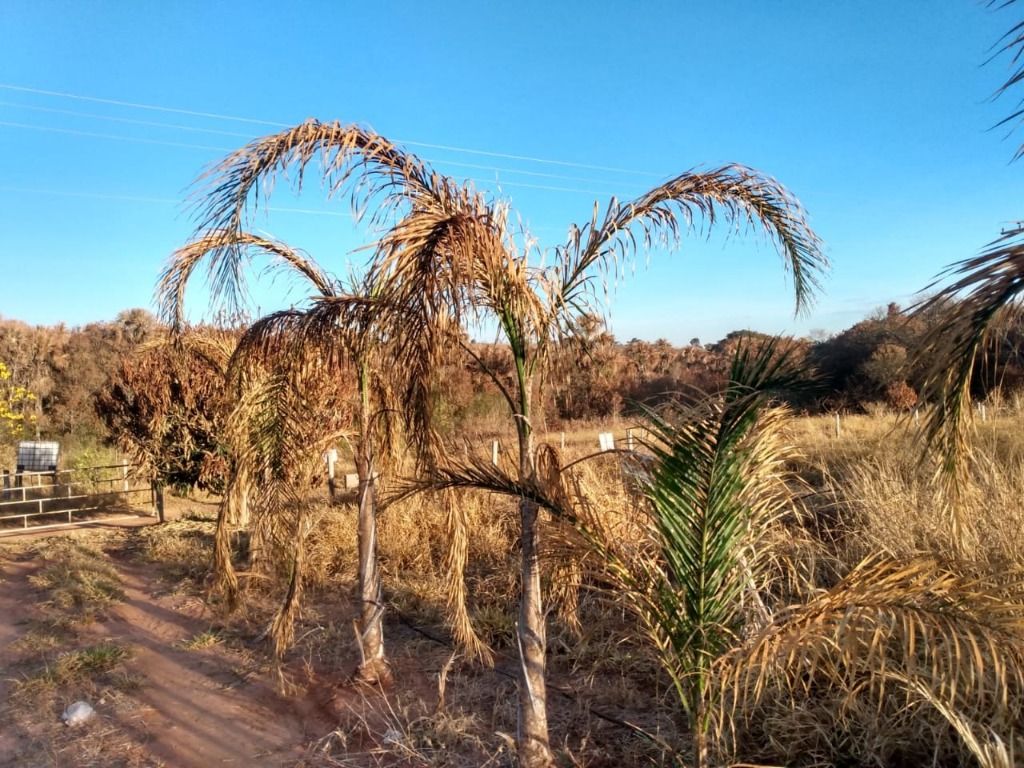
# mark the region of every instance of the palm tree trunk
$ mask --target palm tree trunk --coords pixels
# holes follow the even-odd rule
[[[361,365],[359,375],[360,401],[360,431],[356,459],[356,467],[359,481],[358,536],[358,585],[360,605],[360,617],[356,624],[361,658],[357,676],[360,681],[375,684],[389,682],[390,672],[384,649],[382,588],[377,552],[377,525],[375,499],[375,488],[368,371]]]
[[[521,587],[517,637],[520,655],[517,745],[519,765],[525,768],[546,768],[553,763],[549,743],[546,704],[546,627],[541,588],[541,573],[538,556],[539,534],[539,507],[534,503],[524,499],[520,501],[521,539]],[[532,482],[535,477],[535,457],[530,420],[532,384],[521,363],[517,361],[520,391],[520,410],[516,423],[519,446],[519,475],[521,483]]]

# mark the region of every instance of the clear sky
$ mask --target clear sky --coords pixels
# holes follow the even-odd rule
[[[505,194],[542,244],[560,243],[570,222],[588,220],[595,199],[632,196],[684,169],[739,161],[775,176],[802,200],[834,266],[812,313],[794,319],[790,289],[772,248],[750,237],[690,237],[676,253],[652,253],[616,290],[609,313],[618,338],[714,339],[743,326],[774,333],[841,329],[887,301],[905,303],[944,265],[976,253],[1008,221],[1022,217],[1023,165],[1008,163],[1016,144],[988,128],[1010,111],[1010,100],[988,101],[1007,73],[1007,61],[982,66],[992,44],[1017,20],[1013,10],[992,13],[973,0],[669,2],[254,2],[75,2],[3,0],[0,9],[0,315],[37,323],[82,324],[150,303],[157,274],[169,253],[188,239],[193,227],[181,203],[202,168],[249,139],[310,117],[364,123],[433,161],[440,170]],[[314,184],[298,198],[281,188],[257,228],[307,250],[332,271],[347,273],[352,250],[370,237],[353,225],[344,202],[326,203]],[[301,295],[274,284],[257,292],[262,311],[298,300]],[[143,109],[139,104],[216,116]]]

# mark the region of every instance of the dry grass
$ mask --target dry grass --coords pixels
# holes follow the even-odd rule
[[[460,498],[470,534],[465,577],[469,616],[477,632],[496,652],[493,670],[455,655],[445,626],[447,529],[443,507],[422,495],[385,509],[380,520],[380,548],[389,615],[385,639],[396,670],[396,685],[384,696],[371,690],[345,689],[336,729],[311,745],[302,765],[311,768],[347,766],[509,766],[515,729],[515,626],[518,559],[514,502],[476,492]],[[801,491],[807,519],[763,543],[775,551],[779,566],[768,607],[811,601],[841,581],[866,554],[908,559],[925,555],[983,578],[1003,577],[1023,567],[1024,438],[1017,415],[1008,408],[979,425],[979,455],[965,499],[974,534],[967,546],[953,547],[928,466],[921,466],[905,425],[889,413],[843,417],[838,437],[832,417],[797,418],[786,435],[801,456],[792,465],[808,486]],[[554,607],[548,638],[552,738],[560,766],[671,765],[668,751],[601,716],[630,721],[684,752],[688,744],[670,684],[619,596],[601,591],[597,582],[559,565],[577,543],[548,521],[544,537],[552,546],[545,561],[546,583]],[[769,765],[919,765],[999,764],[1000,755],[1024,752],[1009,732],[1020,733],[1018,725],[985,718],[984,700],[970,719],[929,699],[929,692],[910,687],[882,702],[816,683],[798,698],[778,689],[753,704],[735,735],[736,756]],[[101,615],[121,593],[100,547],[55,539],[36,546],[45,563],[32,582],[45,593],[43,611],[18,641],[27,660],[15,698],[56,701],[77,685],[115,692],[133,681],[119,679],[118,646],[86,645],[60,656],[83,622]],[[295,629],[295,644],[281,664],[286,679],[340,683],[357,665],[352,628],[356,565],[355,508],[348,502],[315,509],[317,524],[308,542],[305,598]],[[200,594],[207,588],[214,524],[211,519],[189,519],[132,532],[129,546],[138,557],[160,569],[170,587]],[[260,653],[256,638],[265,630],[288,584],[284,570],[246,578],[247,542],[242,535],[233,552],[246,592],[241,612],[218,615],[214,625],[184,641],[181,647],[213,654],[224,643]],[[576,465],[579,486],[624,543],[635,537],[636,490],[613,454]],[[568,434],[563,464],[594,451],[602,425],[582,425]]]
[[[96,545],[74,538],[51,538],[42,540],[34,549],[33,555],[45,564],[29,580],[34,586],[44,591],[47,597],[44,605],[51,608],[51,614],[75,623],[87,623],[102,615],[109,606],[124,598],[116,570],[107,562],[104,554]]]
[[[93,622],[101,620],[124,595],[119,578],[103,549],[121,544],[123,537],[115,533],[93,533],[48,538],[25,544],[5,543],[5,550],[21,559],[36,561],[39,566],[28,582],[40,592],[25,630],[11,649],[17,660],[7,672],[11,675],[10,695],[0,710],[6,732],[16,738],[16,754],[4,756],[27,768],[57,765],[72,765],[90,768],[113,766],[132,768],[148,765],[144,747],[107,716],[134,706],[130,695],[144,682],[125,667],[131,651],[115,641],[90,639],[88,629]],[[58,719],[65,706],[77,700],[87,700],[98,710],[98,716],[84,726],[70,730]]]

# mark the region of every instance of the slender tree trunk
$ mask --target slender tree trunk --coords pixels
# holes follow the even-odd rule
[[[709,764],[709,743],[708,734],[710,721],[707,702],[707,679],[709,674],[708,665],[702,660],[698,660],[698,664],[695,677],[687,683],[689,690],[690,706],[689,706],[694,768],[706,768]]]
[[[229,507],[231,501],[226,497],[222,502],[219,508],[215,532],[213,579],[212,591],[222,593],[230,611],[237,606],[238,588],[238,580],[231,559],[231,531]],[[229,487],[228,494],[231,492]]]
[[[358,539],[358,585],[360,605],[360,617],[356,623],[361,659],[357,675],[363,683],[387,683],[390,679],[390,671],[384,650],[382,589],[377,552],[377,527],[375,497],[375,488],[368,372],[361,366],[359,374],[360,400],[360,434],[357,448],[356,465],[359,480]]]
[[[517,747],[519,764],[524,768],[546,768],[553,763],[549,742],[546,703],[546,623],[541,592],[541,573],[538,556],[539,534],[539,509],[535,503],[523,499],[520,503],[521,535],[521,588],[517,636],[520,658],[518,689],[518,712]],[[536,472],[532,430],[530,422],[532,383],[518,360],[520,407],[516,425],[519,444],[519,478],[521,482],[533,482]]]

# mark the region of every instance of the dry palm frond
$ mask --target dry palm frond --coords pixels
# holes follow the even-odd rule
[[[699,217],[710,229],[720,216],[736,228],[761,227],[778,246],[786,267],[792,275],[798,311],[806,307],[819,283],[819,275],[827,265],[819,239],[810,228],[798,201],[778,182],[747,167],[733,165],[707,171],[687,171],[625,204],[613,198],[600,220],[596,203],[591,222],[581,227],[573,226],[567,244],[559,249],[558,306],[567,308],[572,315],[589,311],[587,293],[591,288],[594,265],[610,267],[641,248],[650,248],[660,243],[675,244]]]
[[[789,702],[787,706],[796,707],[823,689],[843,692],[848,707],[865,698],[881,711],[881,703],[890,697],[916,695],[923,686],[932,699],[960,717],[1001,729],[1013,727],[1024,680],[1024,654],[1020,651],[1024,630],[1024,581],[1010,576],[999,582],[960,574],[929,559],[901,562],[883,559],[865,561],[833,588],[807,603],[777,612],[770,625],[718,661],[714,670],[721,732],[733,733],[738,719],[766,700]],[[842,713],[832,713],[841,721]]]
[[[996,90],[995,97],[999,97],[1018,86],[1024,81],[1024,21],[1019,21],[1010,28],[995,44],[995,52],[989,61],[1004,54],[1010,56],[1011,68],[1011,74],[1003,84]],[[996,127],[1015,124],[1019,125],[1024,119],[1024,99],[1017,102],[1012,113],[997,123]],[[997,6],[1001,9],[1013,4],[1015,0],[988,0],[989,7]],[[1024,143],[1017,148],[1013,159],[1017,160],[1024,156]]]
[[[164,319],[176,330],[184,326],[184,304],[186,288],[197,267],[206,260],[211,275],[220,275],[212,281],[213,288],[212,301],[231,299],[237,306],[246,293],[245,265],[255,252],[271,256],[271,266],[300,274],[322,295],[332,295],[336,283],[308,256],[278,241],[248,233],[215,230],[206,232],[171,255],[159,281],[156,300]]]
[[[468,557],[468,528],[465,509],[449,489],[437,494],[444,508],[449,544],[445,556],[446,597],[449,624],[456,642],[464,649],[469,658],[475,658],[487,666],[493,665],[494,658],[493,651],[480,637],[474,628],[469,612],[464,575]]]
[[[890,674],[890,677],[935,710],[952,726],[981,768],[1014,768],[1016,764],[1014,757],[1014,746],[1012,738],[1005,740],[993,729],[982,724],[973,723],[969,717],[951,707],[948,702],[939,696],[920,679],[907,677],[899,674]]]
[[[309,163],[317,163],[329,196],[349,195],[357,219],[372,205],[371,224],[386,225],[395,216],[417,204],[429,208],[443,208],[443,200],[460,196],[458,186],[448,178],[434,172],[415,156],[406,153],[386,139],[366,128],[338,123],[323,123],[311,119],[295,127],[256,140],[228,156],[205,174],[197,191],[195,210],[199,232],[225,232],[224,242],[216,249],[212,277],[215,290],[232,307],[239,303],[241,251],[232,236],[245,230],[247,214],[258,209],[262,198],[269,195],[278,176],[294,169],[296,187],[301,189]]]
[[[229,361],[237,346],[238,340],[236,334],[218,329],[206,327],[180,327],[177,334],[164,335],[142,343],[136,350],[138,355],[153,350],[170,349],[183,350],[188,354],[204,361],[213,369],[226,376]]]
[[[921,395],[932,407],[922,427],[925,444],[940,457],[940,469],[950,484],[953,521],[962,534],[968,525],[956,513],[957,490],[963,486],[970,455],[972,418],[971,393],[976,367],[984,362],[1005,323],[1021,316],[1020,294],[1024,289],[1024,227],[1019,227],[995,240],[980,255],[951,266],[938,279],[953,281],[929,299],[916,306],[913,311],[919,315],[940,314],[941,320],[930,329],[922,342],[917,358],[927,371]],[[929,290],[938,285],[937,281],[924,290]]]
[[[231,419],[230,437],[236,466],[234,480],[248,491],[248,506],[251,517],[251,566],[252,570],[271,569],[282,560],[291,564],[287,594],[270,627],[276,653],[280,656],[287,648],[302,592],[305,538],[311,529],[312,502],[308,490],[313,476],[319,469],[323,453],[349,428],[335,421],[340,415],[331,402],[323,399],[323,383],[315,371],[305,370],[306,378],[297,379],[287,373],[268,373],[246,379],[242,393]],[[232,502],[234,495],[229,493],[226,503]]]

